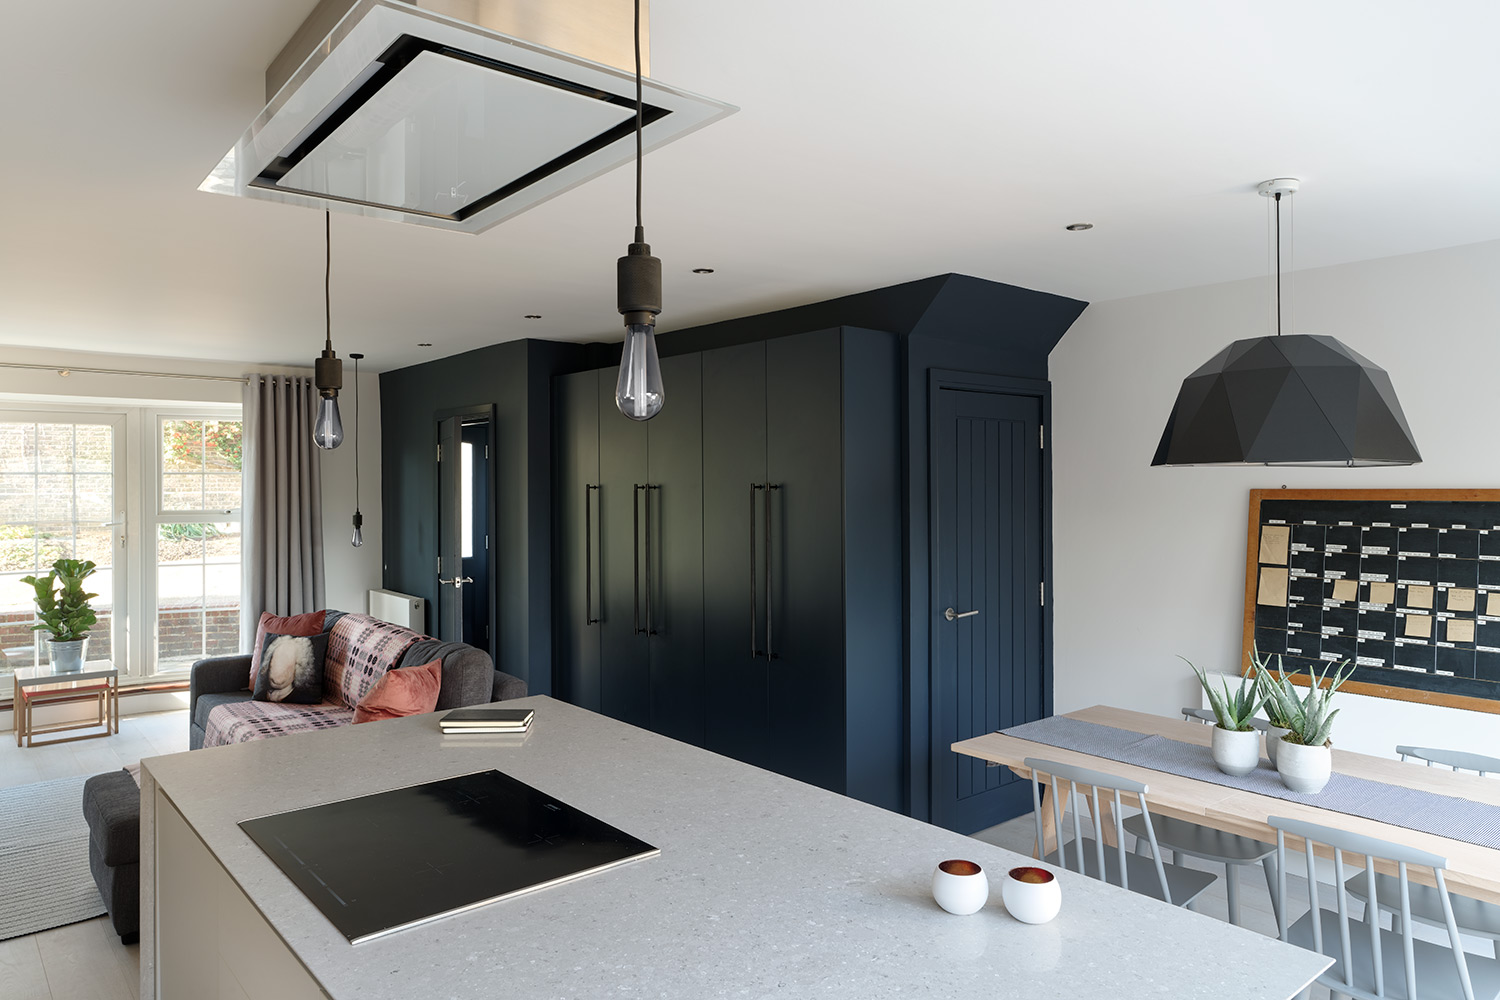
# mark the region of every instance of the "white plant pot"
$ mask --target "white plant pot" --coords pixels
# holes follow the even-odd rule
[[[1055,918],[1060,910],[1061,902],[1060,887],[1054,874],[1044,868],[1028,866],[1011,869],[1007,874],[1002,884],[1002,899],[1008,912],[1017,919],[1030,924],[1044,924]]]
[[[1315,747],[1283,741],[1278,749],[1277,768],[1284,785],[1292,791],[1311,794],[1322,790],[1331,777],[1331,749],[1328,745]]]
[[[962,860],[947,860],[939,865],[933,876],[932,891],[935,901],[947,912],[957,915],[970,915],[983,908],[989,896],[989,884],[983,869],[974,862]]]
[[[1260,732],[1253,729],[1247,732],[1236,732],[1215,725],[1212,730],[1212,757],[1219,770],[1232,776],[1244,776],[1256,771],[1260,762]]]
[[[1273,725],[1268,727],[1265,734],[1266,746],[1266,755],[1274,767],[1277,762],[1277,752],[1284,736],[1288,734],[1291,730]]]

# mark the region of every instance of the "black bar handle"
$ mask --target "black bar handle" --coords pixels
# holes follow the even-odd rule
[[[773,635],[774,597],[773,593],[772,534],[772,492],[781,489],[780,484],[767,484],[766,485],[765,514],[765,536],[766,542],[765,551],[766,595],[767,611],[765,656],[768,662],[780,657],[774,652]]]
[[[635,484],[633,491],[633,518],[634,522],[633,567],[633,633],[638,635],[646,631],[641,627],[640,604],[640,495],[643,488],[642,484]]]
[[[593,493],[601,488],[598,484],[586,484],[585,503],[585,551],[586,571],[585,576],[586,598],[586,625],[599,624],[601,619],[594,616],[593,605],[593,537],[594,533],[592,515]]]
[[[652,536],[653,508],[652,495],[653,491],[659,490],[661,486],[653,486],[648,484],[644,486],[645,492],[645,513],[646,519],[645,542],[645,630],[648,635],[656,635],[651,612],[653,583],[652,572],[652,559],[653,555]]]
[[[757,644],[758,623],[757,606],[756,558],[756,493],[764,488],[764,484],[751,483],[750,488],[750,504],[748,522],[749,550],[750,618],[750,657],[755,659],[762,655]]]

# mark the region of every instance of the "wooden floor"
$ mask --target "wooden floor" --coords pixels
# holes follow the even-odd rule
[[[0,997],[4,1000],[137,1000],[139,992],[138,946],[122,946],[105,916],[92,920],[0,942]],[[186,710],[122,718],[120,734],[47,747],[18,748],[10,731],[0,732],[0,788],[114,770],[147,757],[185,751],[189,748]]]

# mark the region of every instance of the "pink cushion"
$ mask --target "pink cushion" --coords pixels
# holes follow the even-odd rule
[[[441,686],[441,659],[420,666],[396,669],[386,672],[374,686],[356,705],[354,718],[355,724],[433,712],[436,706]]]
[[[250,690],[254,690],[266,634],[301,636],[314,636],[323,633],[326,611],[319,611],[291,616],[276,616],[264,611],[259,618],[254,644],[252,648],[249,681]]]

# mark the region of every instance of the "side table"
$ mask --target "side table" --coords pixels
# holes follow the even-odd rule
[[[83,669],[69,672],[56,671],[52,665],[17,668],[14,672],[14,713],[17,745],[26,747],[47,745],[108,736],[119,732],[119,681],[117,669],[108,661],[84,663]],[[37,704],[74,700],[89,693],[95,697],[97,720],[55,724],[39,727],[34,722],[34,709]],[[35,736],[73,730],[95,728],[103,731],[68,737],[38,740]]]

